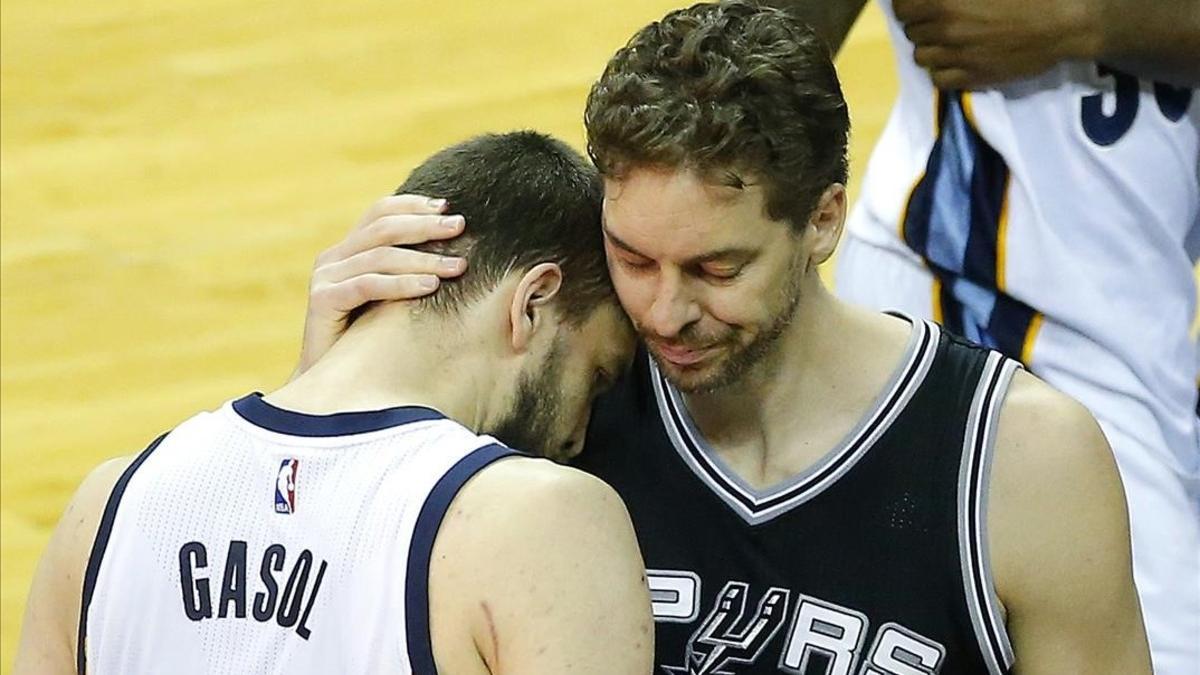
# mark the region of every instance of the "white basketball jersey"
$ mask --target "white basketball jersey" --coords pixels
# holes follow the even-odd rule
[[[936,92],[926,72],[913,62],[912,49],[887,0],[883,0],[899,72],[900,96],[870,160],[861,196],[850,220],[849,232],[867,242],[919,258],[939,280],[934,292],[935,318],[955,331],[1025,362],[1031,369],[1067,391],[1100,388],[1116,395],[1087,401],[1094,413],[1172,455],[1168,460],[1189,473],[1200,471],[1200,435],[1196,415],[1199,353],[1188,331],[1196,313],[1194,265],[1200,254],[1200,93],[1136,78],[1096,63],[1065,62],[1036,77],[977,92]]]
[[[143,452],[118,481],[106,507],[85,577],[80,633],[80,672],[104,674],[167,673],[287,673],[435,673],[429,634],[428,573],[434,538],[448,506],[460,487],[478,470],[513,451],[422,406],[314,417],[273,407],[256,393],[190,419]]]

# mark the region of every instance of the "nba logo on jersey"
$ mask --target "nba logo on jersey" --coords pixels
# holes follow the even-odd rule
[[[299,461],[295,459],[287,458],[282,461],[277,477],[275,492],[275,509],[276,513],[290,514],[295,512],[295,487]]]

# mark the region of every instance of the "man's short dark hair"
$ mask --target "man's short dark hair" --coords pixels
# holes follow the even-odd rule
[[[758,182],[764,187],[768,215],[802,228],[823,191],[832,183],[846,183],[848,170],[846,152],[849,129],[848,111],[828,49],[811,29],[782,11],[738,0],[727,0],[680,9],[642,29],[610,59],[604,73],[590,90],[585,115],[589,152],[603,174],[619,179],[629,168],[660,167],[695,170],[707,179],[735,187]]]
[[[425,244],[421,249],[468,258],[468,270],[462,277],[445,281],[437,292],[422,301],[429,308],[449,313],[493,289],[508,273],[544,262],[559,263],[564,275],[556,303],[568,322],[578,325],[603,301],[614,297],[605,262],[601,225],[602,185],[598,173],[588,160],[563,142],[532,130],[478,136],[440,151],[418,166],[395,192],[420,194],[448,200],[447,213],[464,215],[466,222],[464,234],[454,240]]]

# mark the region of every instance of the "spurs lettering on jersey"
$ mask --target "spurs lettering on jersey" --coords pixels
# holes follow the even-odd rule
[[[711,611],[700,622],[687,645],[681,666],[663,666],[668,675],[732,675],[740,664],[750,664],[762,658],[783,628],[787,625],[778,659],[779,671],[807,675],[929,675],[939,672],[946,652],[940,644],[898,624],[889,622],[878,627],[869,648],[864,651],[871,628],[869,619],[859,611],[802,594],[793,595],[791,590],[773,587],[754,597],[755,591],[746,582],[730,581],[718,592]],[[672,570],[649,570],[647,574],[656,622],[691,622],[698,618],[702,593],[699,576],[691,572]]]
[[[245,619],[249,616],[261,623],[274,621],[281,628],[293,628],[298,636],[306,640],[310,637],[309,619],[328,565],[322,559],[310,587],[309,581],[315,562],[312,551],[305,549],[297,556],[281,589],[277,573],[282,572],[290,561],[287,551],[281,544],[271,544],[261,553],[256,593],[248,596],[247,541],[234,540],[229,542],[223,565],[214,559],[210,566],[208,548],[199,541],[186,542],[179,550],[179,565],[184,615],[192,621],[201,621],[214,618],[212,586],[215,579],[210,570],[222,569],[220,592],[216,607],[216,619],[230,618]]]

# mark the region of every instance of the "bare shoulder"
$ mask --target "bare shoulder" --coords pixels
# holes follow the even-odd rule
[[[477,550],[487,550],[492,555],[530,556],[547,560],[573,553],[564,549],[563,540],[585,532],[591,536],[621,538],[633,531],[627,512],[617,493],[602,481],[584,472],[543,459],[516,457],[495,462],[467,483],[454,502],[442,528],[451,531],[461,528],[470,541],[463,541],[462,546]]]
[[[598,478],[577,469],[536,458],[515,457],[496,463],[482,472],[464,492],[467,499],[473,501],[477,499],[487,500],[495,508],[500,504],[500,508],[519,510],[531,508],[539,509],[554,506],[604,510],[623,509],[620,499],[612,488]]]
[[[1133,579],[1128,512],[1114,457],[1099,424],[1084,406],[1023,371],[1016,372],[1000,413],[989,492],[988,535],[995,588],[1007,612],[1006,625],[1022,673],[1098,672],[1150,673],[1149,654]]]
[[[1122,488],[1113,455],[1099,424],[1083,405],[1021,369],[1015,374],[1000,414],[989,494],[989,521],[998,589],[1007,602],[1034,581],[1052,574],[1058,563],[1068,570],[1076,561],[1060,559],[1074,552],[1063,542],[1078,541],[1123,555],[1129,548],[1128,522]]]
[[[652,623],[642,561],[628,514],[616,492],[602,481],[580,471],[539,459],[519,457],[499,460],[472,477],[453,501],[436,539],[429,580],[435,653],[440,668],[455,672],[513,672],[646,673],[650,669]],[[609,645],[628,645],[627,653],[613,657]]]
[[[69,671],[74,664],[82,587],[89,556],[108,498],[118,480],[136,457],[129,456],[109,460],[96,467],[84,479],[68,504],[55,529],[39,562],[30,591],[15,667],[17,673]]]
[[[94,468],[84,479],[68,504],[58,527],[71,534],[70,539],[71,543],[83,546],[84,550],[89,552],[109,497],[114,487],[126,470],[135,460],[137,456],[123,456],[108,460]]]
[[[84,567],[110,494],[121,476],[137,457],[130,455],[107,460],[93,469],[83,480],[65,510],[47,552],[64,555]]]
[[[1069,476],[1080,479],[1082,474],[1097,477],[1115,473],[1116,468],[1110,448],[1097,421],[1082,404],[1023,370],[1016,370],[1001,410],[996,445],[996,467],[993,481],[1011,479],[1033,485],[1043,484],[1048,487]]]
[[[84,479],[69,503],[60,521],[59,532],[69,535],[62,541],[56,542],[52,540],[52,544],[62,544],[70,553],[72,558],[79,562],[81,567],[86,565],[86,560],[94,540],[108,500],[115,485],[126,470],[135,460],[137,456],[130,455],[107,460],[93,469]]]
[[[72,500],[70,507],[86,508],[99,505],[101,512],[113,488],[122,475],[136,459],[137,455],[128,455],[110,459],[97,466],[85,477]]]

